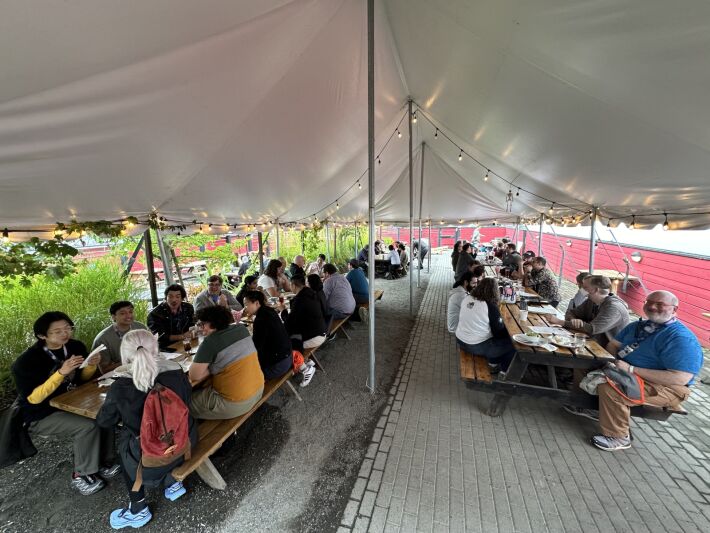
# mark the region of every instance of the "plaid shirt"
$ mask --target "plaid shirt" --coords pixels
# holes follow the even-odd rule
[[[529,278],[533,289],[539,294],[542,299],[552,302],[560,302],[560,295],[557,282],[552,271],[547,268],[544,268],[538,271],[532,270],[529,275]]]

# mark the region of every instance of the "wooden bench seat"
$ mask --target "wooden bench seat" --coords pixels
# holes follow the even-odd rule
[[[347,332],[343,327],[346,322],[348,321],[349,317],[332,321],[327,335],[331,335],[340,331],[349,341],[351,338]]]
[[[191,458],[172,471],[173,478],[182,482],[192,471],[197,471],[201,478],[212,488],[222,490],[226,489],[226,483],[212,463],[210,457],[224,442],[230,436],[265,402],[285,383],[294,375],[290,369],[284,376],[265,382],[262,398],[254,405],[250,411],[238,417],[224,420],[205,420],[200,422],[198,428],[199,441],[192,451]]]
[[[383,298],[384,290],[378,289],[374,291],[374,297],[375,301],[379,301]],[[369,302],[364,303],[358,304],[358,307],[369,308]]]
[[[489,384],[493,382],[493,381],[488,364],[488,360],[484,357],[480,356],[474,356],[465,352],[464,350],[460,350],[460,372],[461,378],[465,381],[472,381]]]

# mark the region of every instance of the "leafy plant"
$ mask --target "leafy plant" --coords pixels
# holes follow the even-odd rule
[[[27,241],[0,245],[0,278],[19,280],[20,285],[29,285],[33,276],[45,273],[53,277],[62,277],[74,271],[74,264],[71,258],[77,255],[77,249],[58,240],[43,241],[35,237]]]
[[[123,276],[119,266],[106,260],[80,264],[75,273],[60,279],[39,275],[31,276],[29,285],[16,278],[4,278],[5,283],[0,284],[0,361],[0,391],[5,392],[13,387],[10,376],[10,366],[17,356],[35,341],[32,331],[33,322],[46,311],[59,310],[68,314],[76,324],[75,336],[90,347],[96,334],[110,323],[109,306],[117,300],[130,300],[135,304],[136,320],[145,321],[147,313],[147,303],[141,299],[141,291]]]

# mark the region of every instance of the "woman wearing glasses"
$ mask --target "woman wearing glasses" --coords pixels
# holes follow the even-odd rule
[[[500,314],[498,307],[500,296],[498,283],[495,278],[483,278],[462,301],[460,309],[458,324],[455,331],[458,347],[471,354],[485,357],[490,363],[500,365],[500,369],[505,372],[513,358],[515,351]]]
[[[114,447],[113,430],[100,430],[91,419],[55,409],[48,404],[52,398],[90,379],[96,371],[100,358],[100,354],[93,355],[84,369],[79,368],[88,354],[86,346],[81,342],[72,338],[74,323],[64,312],[52,311],[41,315],[34,324],[33,329],[37,342],[20,355],[11,368],[18,392],[23,418],[30,434],[65,436],[73,436],[74,464],[71,485],[83,495],[93,494],[105,486],[105,479],[116,476],[122,469],[114,463]]]

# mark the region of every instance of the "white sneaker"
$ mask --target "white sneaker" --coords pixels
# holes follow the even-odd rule
[[[300,384],[300,387],[305,387],[309,384],[316,372],[316,368],[309,366],[304,370],[302,372],[303,376],[303,380]]]
[[[306,365],[309,367],[315,367],[316,365],[316,363],[312,360],[309,359],[309,360],[305,362],[305,366]]]

